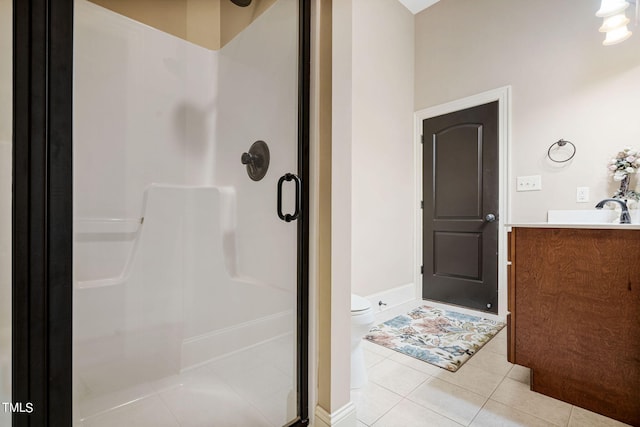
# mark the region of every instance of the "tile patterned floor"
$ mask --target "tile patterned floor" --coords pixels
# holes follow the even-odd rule
[[[368,385],[358,390],[352,390],[351,397],[356,406],[358,427],[450,427],[470,426],[475,427],[559,426],[570,427],[614,427],[627,425],[619,422],[529,390],[529,369],[511,364],[506,359],[506,327],[455,373],[450,372],[367,341],[363,342],[365,358],[369,377]],[[378,316],[377,321],[381,322],[397,315],[391,313],[384,317]]]

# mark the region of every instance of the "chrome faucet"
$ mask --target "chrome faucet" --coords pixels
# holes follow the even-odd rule
[[[629,212],[628,207],[625,201],[620,199],[608,198],[599,202],[595,207],[597,209],[602,209],[607,202],[614,202],[620,204],[622,209],[619,222],[622,224],[630,224],[631,220]]]

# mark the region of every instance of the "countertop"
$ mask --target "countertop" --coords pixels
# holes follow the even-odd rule
[[[539,222],[537,223],[512,223],[504,225],[507,227],[530,228],[563,228],[586,229],[617,229],[636,230],[640,230],[640,224],[617,224],[597,223],[593,224],[587,223],[575,223],[571,224],[565,223],[557,223]]]

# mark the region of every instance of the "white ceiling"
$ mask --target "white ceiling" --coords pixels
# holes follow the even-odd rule
[[[414,14],[416,14],[434,4],[440,0],[398,0]]]

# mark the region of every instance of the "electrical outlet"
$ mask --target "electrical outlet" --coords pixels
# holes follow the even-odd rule
[[[534,176],[521,176],[517,177],[517,182],[516,191],[539,191],[542,189],[541,180],[541,175],[536,175]]]
[[[576,200],[576,201],[580,203],[584,203],[589,202],[589,187],[577,187]]]

